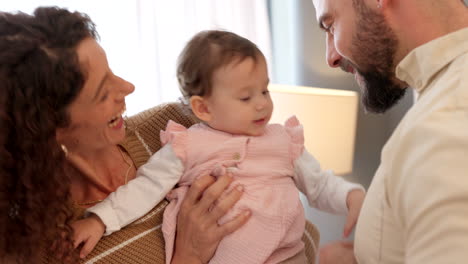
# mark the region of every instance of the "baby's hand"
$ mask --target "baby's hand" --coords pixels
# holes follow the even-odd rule
[[[365,194],[365,192],[359,189],[355,189],[355,190],[350,191],[347,196],[347,200],[346,201],[348,209],[348,213],[346,223],[344,229],[343,235],[345,238],[349,236],[355,225],[357,221],[364,200]]]
[[[71,225],[74,230],[74,247],[77,248],[81,243],[85,243],[84,244],[80,252],[80,258],[84,258],[93,250],[97,243],[103,235],[105,231],[105,226],[101,219],[95,214],[91,214],[90,216],[85,219],[79,220],[71,224]]]

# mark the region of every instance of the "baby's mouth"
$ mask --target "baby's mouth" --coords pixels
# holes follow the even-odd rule
[[[255,120],[254,121],[255,124],[260,124],[264,123],[265,119],[266,118],[263,118]]]

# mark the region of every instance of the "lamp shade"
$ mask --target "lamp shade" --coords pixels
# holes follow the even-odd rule
[[[341,175],[351,173],[352,169],[358,104],[358,94],[353,91],[284,85],[270,84],[269,89],[274,105],[274,109],[271,123],[284,123],[286,119],[295,114],[304,127],[305,145],[306,149],[319,161],[323,169],[331,169],[337,174]]]

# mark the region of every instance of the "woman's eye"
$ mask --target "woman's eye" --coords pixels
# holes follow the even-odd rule
[[[101,98],[101,102],[105,101],[108,97],[108,94],[110,93],[107,92],[105,93],[104,94]]]
[[[240,101],[246,102],[250,100],[250,97],[244,97],[239,99],[242,100]]]
[[[263,95],[267,95],[270,93],[268,92],[270,91],[266,90],[262,92]]]

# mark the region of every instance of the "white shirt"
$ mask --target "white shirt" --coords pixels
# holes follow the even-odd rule
[[[381,163],[369,188],[357,226],[355,237],[355,254],[359,263],[365,264],[394,263],[425,264],[468,263],[468,27],[432,41],[421,46],[412,51],[401,61],[396,70],[397,77],[407,83],[419,93],[419,99],[402,120],[384,147],[381,156]]]

